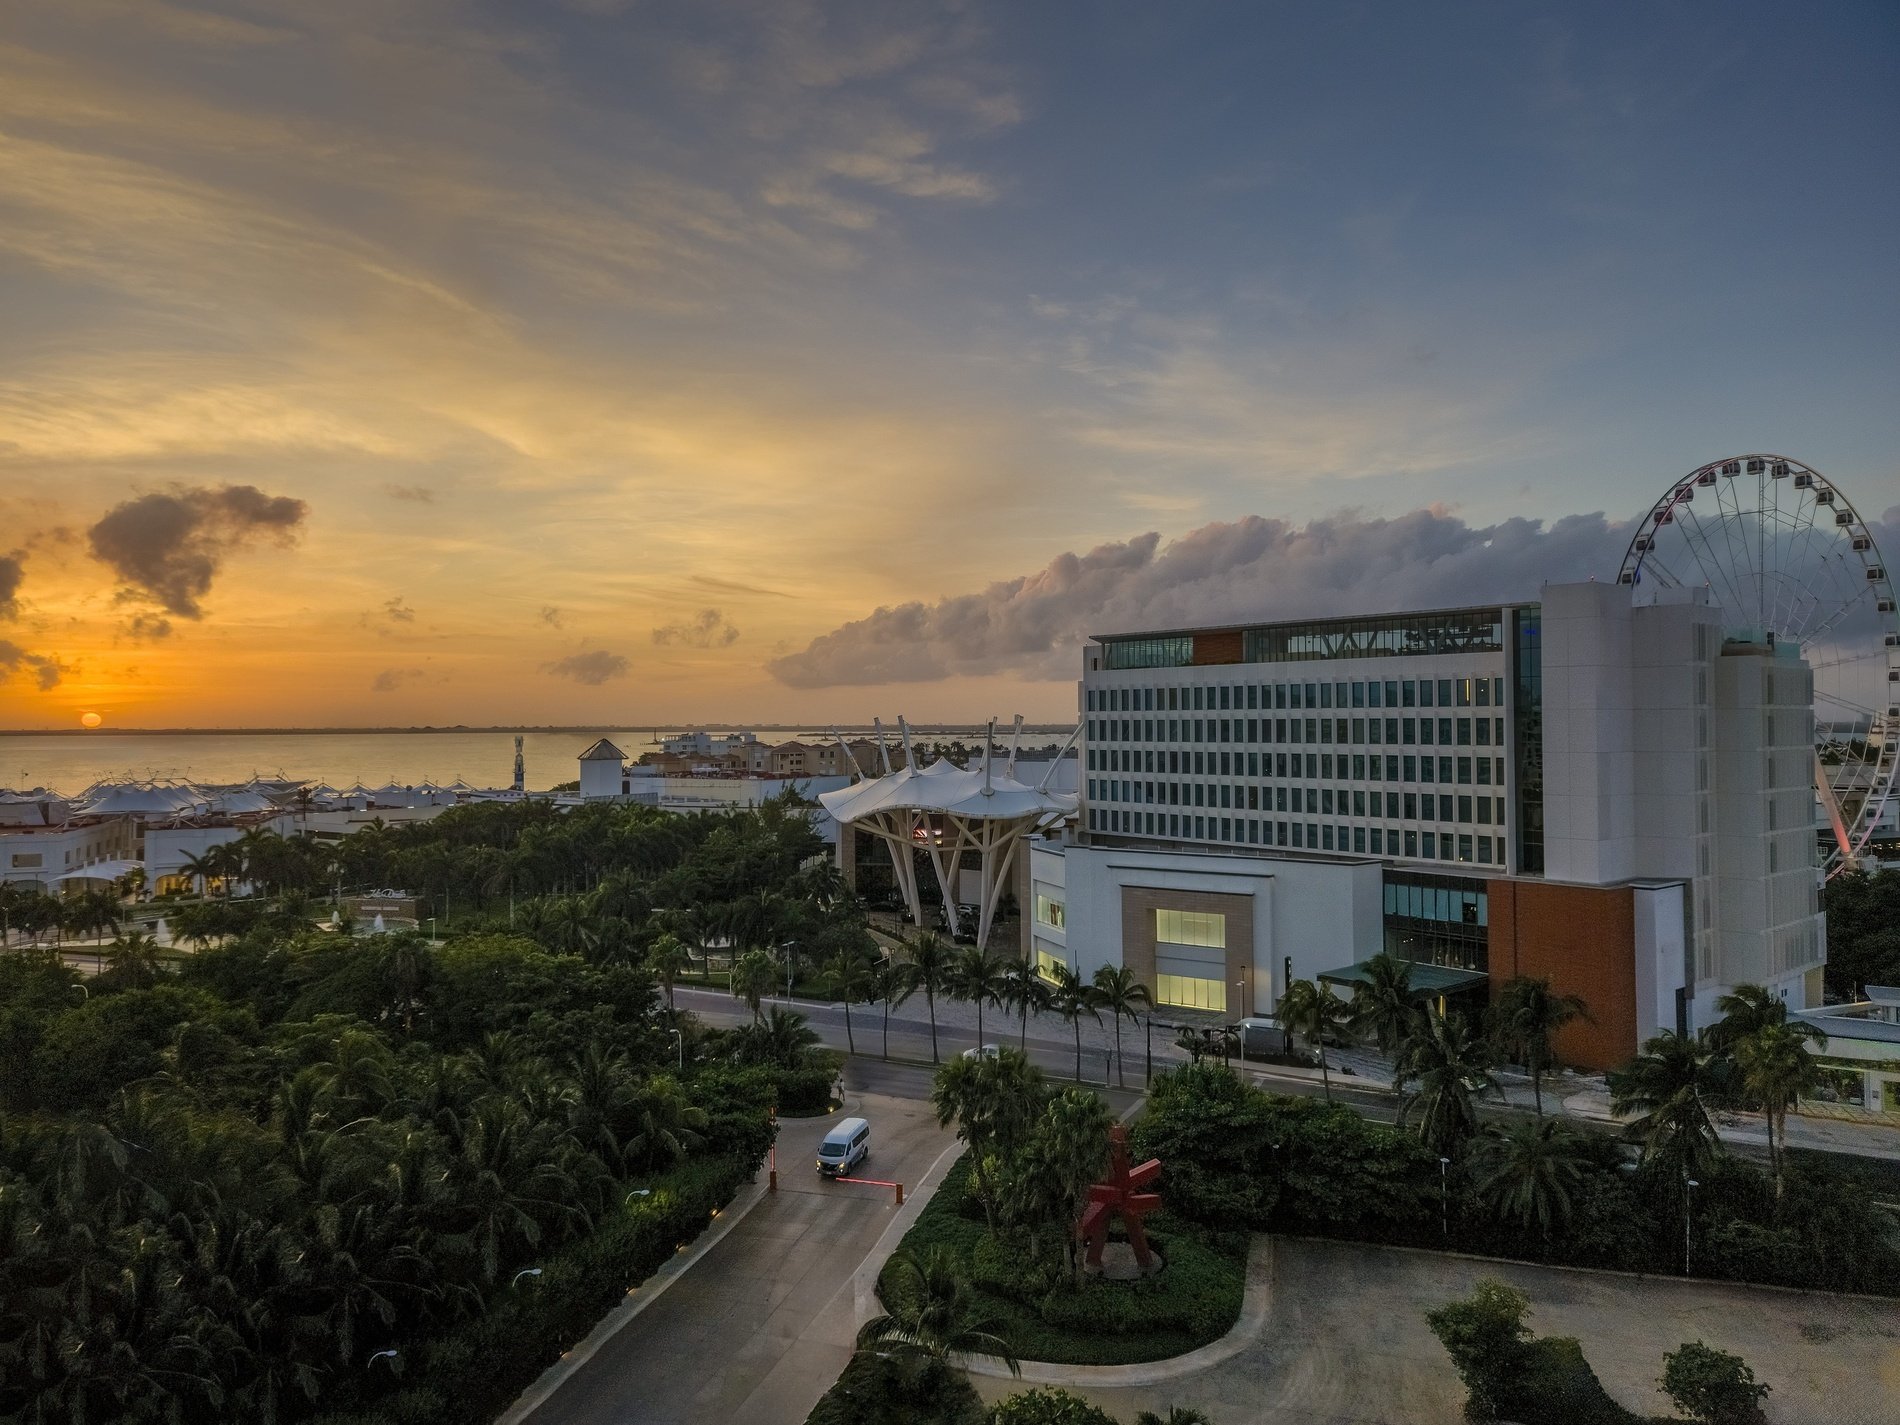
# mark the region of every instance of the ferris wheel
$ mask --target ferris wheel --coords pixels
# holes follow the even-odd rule
[[[1756,628],[1799,646],[1814,678],[1815,784],[1825,819],[1821,859],[1827,876],[1857,865],[1894,791],[1900,751],[1900,624],[1893,583],[1868,526],[1842,491],[1812,468],[1781,455],[1758,454],[1713,461],[1671,484],[1641,521],[1625,555],[1618,578],[1640,599],[1648,589],[1706,585],[1730,627]]]

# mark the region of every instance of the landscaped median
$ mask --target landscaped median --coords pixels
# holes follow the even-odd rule
[[[1244,1292],[1248,1239],[1245,1234],[1213,1232],[1162,1211],[1147,1220],[1149,1239],[1165,1264],[1157,1275],[1136,1281],[1075,1280],[1062,1251],[1045,1248],[1040,1256],[988,1234],[982,1210],[971,1194],[971,1163],[966,1154],[954,1167],[897,1249],[919,1256],[938,1246],[951,1253],[968,1276],[982,1310],[1022,1359],[1063,1364],[1112,1365],[1152,1362],[1185,1353],[1221,1338],[1238,1319]],[[896,1287],[888,1265],[878,1289],[887,1303]]]

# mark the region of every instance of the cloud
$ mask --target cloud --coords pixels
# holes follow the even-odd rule
[[[430,487],[418,485],[390,484],[385,487],[385,492],[389,498],[398,501],[431,504],[435,502],[435,491]]]
[[[229,485],[219,488],[195,487],[145,495],[118,505],[88,530],[91,555],[113,569],[132,597],[148,597],[169,613],[194,620],[204,617],[202,601],[227,556],[258,539],[270,539],[283,546],[294,542],[309,507],[300,499],[267,495],[251,485]]]
[[[426,675],[424,668],[386,668],[379,672],[370,683],[370,690],[375,693],[388,693],[395,692],[406,683],[422,680]]]
[[[555,606],[550,605],[542,607],[538,616],[539,622],[558,629],[564,627],[564,615],[562,610]]]
[[[161,615],[141,611],[127,623],[125,631],[135,641],[146,642],[169,638],[174,630],[170,620]]]
[[[0,555],[0,618],[14,618],[18,616],[17,595],[24,578],[24,550],[16,550],[9,554]]]
[[[542,665],[543,671],[589,686],[597,686],[625,676],[630,671],[631,663],[626,657],[604,650],[590,650]]]
[[[651,629],[651,638],[657,645],[708,648],[729,646],[740,638],[739,630],[727,620],[722,611],[716,608],[705,608],[691,619]]]
[[[31,652],[8,640],[0,639],[0,683],[5,683],[15,672],[30,671],[40,691],[48,691],[58,686],[66,669],[56,658]]]
[[[1208,524],[1166,544],[1153,531],[1080,554],[1063,553],[1038,572],[993,584],[981,592],[883,608],[816,638],[806,648],[765,665],[778,682],[797,688],[887,684],[1004,673],[1039,679],[1073,679],[1079,672],[1078,650],[1091,634],[1439,607],[1533,598],[1544,581],[1614,577],[1628,533],[1597,513],[1543,521],[1514,519],[1490,526],[1472,526],[1438,506],[1387,519],[1345,512],[1304,525],[1257,517]]]
[[[414,609],[406,605],[402,597],[398,595],[387,601],[384,606],[383,616],[392,622],[413,623],[416,613]]]

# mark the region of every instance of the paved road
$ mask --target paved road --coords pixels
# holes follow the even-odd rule
[[[1275,1238],[1270,1311],[1257,1340],[1241,1353],[1198,1374],[1151,1387],[1079,1390],[1124,1421],[1143,1408],[1165,1414],[1170,1405],[1197,1406],[1217,1420],[1265,1425],[1460,1425],[1464,1392],[1446,1355],[1424,1321],[1424,1312],[1468,1292],[1483,1277],[1498,1277],[1524,1290],[1531,1301],[1530,1325],[1538,1335],[1575,1336],[1607,1392],[1629,1409],[1667,1417],[1670,1406],[1656,1386],[1664,1353],[1695,1339],[1742,1356],[1773,1390],[1766,1409],[1775,1425],[1891,1425],[1900,1420],[1900,1307],[1885,1302],[1666,1279],[1642,1279],[1398,1251],[1354,1244]],[[1009,1381],[972,1378],[984,1397],[994,1399],[1017,1388]]]
[[[780,1191],[754,1208],[717,1247],[612,1339],[528,1418],[539,1425],[799,1425],[848,1361],[855,1324],[852,1275],[895,1216],[891,1189],[821,1181],[814,1170],[816,1146],[836,1118],[783,1121],[778,1150]],[[863,1174],[915,1184],[954,1140],[918,1098],[851,1093],[848,1075],[847,1106],[873,1123],[873,1154]]]

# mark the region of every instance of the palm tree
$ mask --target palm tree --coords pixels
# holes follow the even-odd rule
[[[945,991],[952,979],[953,948],[936,934],[926,931],[905,944],[916,985],[926,994],[931,1030],[933,1063],[941,1062],[934,1008],[937,995]]]
[[[1567,1226],[1573,1207],[1573,1195],[1582,1179],[1586,1161],[1577,1133],[1560,1119],[1528,1121],[1518,1120],[1480,1136],[1472,1148],[1477,1164],[1476,1191],[1498,1216],[1513,1220],[1526,1229],[1535,1228],[1548,1240],[1553,1228]]]
[[[1110,1156],[1109,1135],[1115,1116],[1106,1103],[1092,1091],[1079,1087],[1069,1087],[1049,1102],[1023,1155],[1026,1178],[1035,1184],[1035,1194],[1046,1215],[1045,1220],[1061,1226],[1071,1270],[1080,1278],[1082,1259],[1073,1225],[1079,1220],[1092,1184],[1101,1180]]]
[[[1810,1023],[1798,1020],[1764,1025],[1734,1045],[1746,1092],[1761,1105],[1767,1121],[1772,1170],[1778,1207],[1784,1193],[1785,1121],[1788,1109],[1803,1094],[1813,1091],[1823,1075],[1808,1049],[1809,1042],[1825,1043],[1826,1036]]]
[[[1367,962],[1365,978],[1355,989],[1350,1005],[1350,1024],[1355,1033],[1369,1035],[1380,1051],[1396,1063],[1405,1042],[1415,1030],[1420,1016],[1410,985],[1412,962],[1383,951]],[[1393,1090],[1398,1093],[1403,1087],[1395,1068]]]
[[[1275,1010],[1275,1017],[1289,1033],[1297,1033],[1314,1046],[1319,1057],[1325,1095],[1330,1101],[1330,1075],[1325,1053],[1325,1034],[1345,1030],[1351,1015],[1351,1004],[1336,995],[1329,985],[1309,980],[1295,980],[1288,986]]]
[[[1082,1080],[1081,1063],[1080,1020],[1085,1013],[1099,1024],[1100,1018],[1095,989],[1084,983],[1071,967],[1064,964],[1055,967],[1055,979],[1050,996],[1051,1009],[1072,1026],[1075,1044],[1075,1077],[1078,1083]]]
[[[624,1155],[628,1166],[644,1170],[669,1167],[701,1144],[710,1119],[706,1110],[691,1103],[672,1076],[654,1076],[632,1094],[629,1106],[633,1127],[625,1142]]]
[[[871,973],[870,994],[884,1005],[882,1056],[887,1060],[890,1010],[906,1001],[917,989],[917,981],[912,964],[900,961],[888,956],[875,965]]]
[[[1455,1158],[1462,1143],[1477,1130],[1475,1095],[1486,1089],[1497,1090],[1496,1080],[1490,1075],[1487,1047],[1462,1013],[1443,1014],[1434,1007],[1428,1010],[1416,1035],[1404,1046],[1399,1067],[1404,1080],[1418,1079],[1418,1088],[1401,1102],[1400,1123],[1409,1122],[1416,1111],[1419,1136],[1439,1157]]]
[[[1017,1050],[1004,1048],[993,1057],[955,1057],[936,1073],[931,1100],[941,1127],[954,1125],[969,1151],[973,1191],[982,1204],[991,1233],[996,1230],[996,1197],[991,1165],[1015,1162],[1048,1095],[1042,1072]]]
[[[986,1313],[954,1253],[939,1244],[919,1253],[901,1246],[892,1256],[886,1270],[886,1312],[865,1323],[856,1336],[858,1351],[881,1350],[897,1356],[946,1363],[961,1355],[982,1354],[1000,1357],[1014,1374],[1021,1371],[1011,1344],[995,1331],[999,1323]]]
[[[1732,1053],[1739,1042],[1762,1029],[1787,1023],[1787,1007],[1784,1001],[1759,984],[1742,984],[1718,998],[1715,1006],[1723,1017],[1706,1030],[1706,1045],[1713,1054]]]
[[[1171,1406],[1165,1417],[1153,1411],[1140,1411],[1136,1417],[1135,1425],[1213,1425],[1213,1419],[1200,1409],[1192,1407]]]
[[[1096,971],[1092,983],[1097,1003],[1112,1014],[1115,1033],[1115,1050],[1118,1086],[1126,1087],[1122,1045],[1121,1023],[1124,1017],[1132,1023],[1138,1020],[1140,1010],[1151,1006],[1152,1001],[1148,988],[1136,979],[1132,971],[1125,966],[1111,966],[1105,964]]]
[[[1547,1067],[1553,1062],[1552,1039],[1566,1025],[1577,1020],[1594,1022],[1584,1001],[1576,995],[1555,993],[1548,978],[1519,976],[1507,982],[1493,1007],[1493,1034],[1501,1050],[1530,1069],[1537,1114],[1542,1116],[1541,1079]]]
[[[219,873],[219,864],[216,852],[218,848],[212,847],[200,853],[184,853],[181,858],[180,872],[190,877],[195,884],[200,898],[207,896],[210,879]]]
[[[867,1002],[874,997],[879,987],[876,982],[876,964],[862,943],[844,943],[823,967],[827,982],[843,1003],[846,1023],[848,1052],[855,1056],[855,1042],[851,1016],[851,1005],[855,1002]]]
[[[105,956],[114,979],[125,987],[146,988],[156,983],[163,962],[159,945],[153,937],[140,931],[118,936],[105,947]]]
[[[647,954],[647,966],[658,976],[663,986],[669,1012],[675,1008],[674,989],[678,975],[689,969],[692,963],[692,952],[684,941],[672,933],[663,933],[654,942]]]
[[[1643,1159],[1671,1162],[1687,1177],[1708,1166],[1720,1151],[1719,1140],[1703,1099],[1710,1080],[1710,1055],[1697,1037],[1666,1031],[1645,1042],[1642,1051],[1627,1064],[1609,1075],[1612,1111],[1619,1115],[1634,1112],[1642,1115],[1629,1125],[1630,1132],[1643,1140]]]
[[[761,1017],[760,1002],[777,984],[779,972],[778,963],[768,950],[753,949],[747,951],[734,962],[730,975],[732,997],[744,999],[751,1011],[756,1025]]]
[[[947,986],[955,996],[973,1004],[977,1012],[976,1041],[979,1051],[983,1045],[983,1015],[985,1005],[1001,1008],[1005,1003],[1009,987],[1007,963],[999,957],[993,956],[983,946],[971,945],[953,955]]]
[[[1051,1008],[1051,993],[1049,984],[1043,979],[1033,963],[1026,959],[1010,962],[1007,972],[1008,983],[1007,1004],[1018,1011],[1020,1018],[1020,1032],[1019,1049],[1026,1054],[1027,1026],[1029,1016]]]

